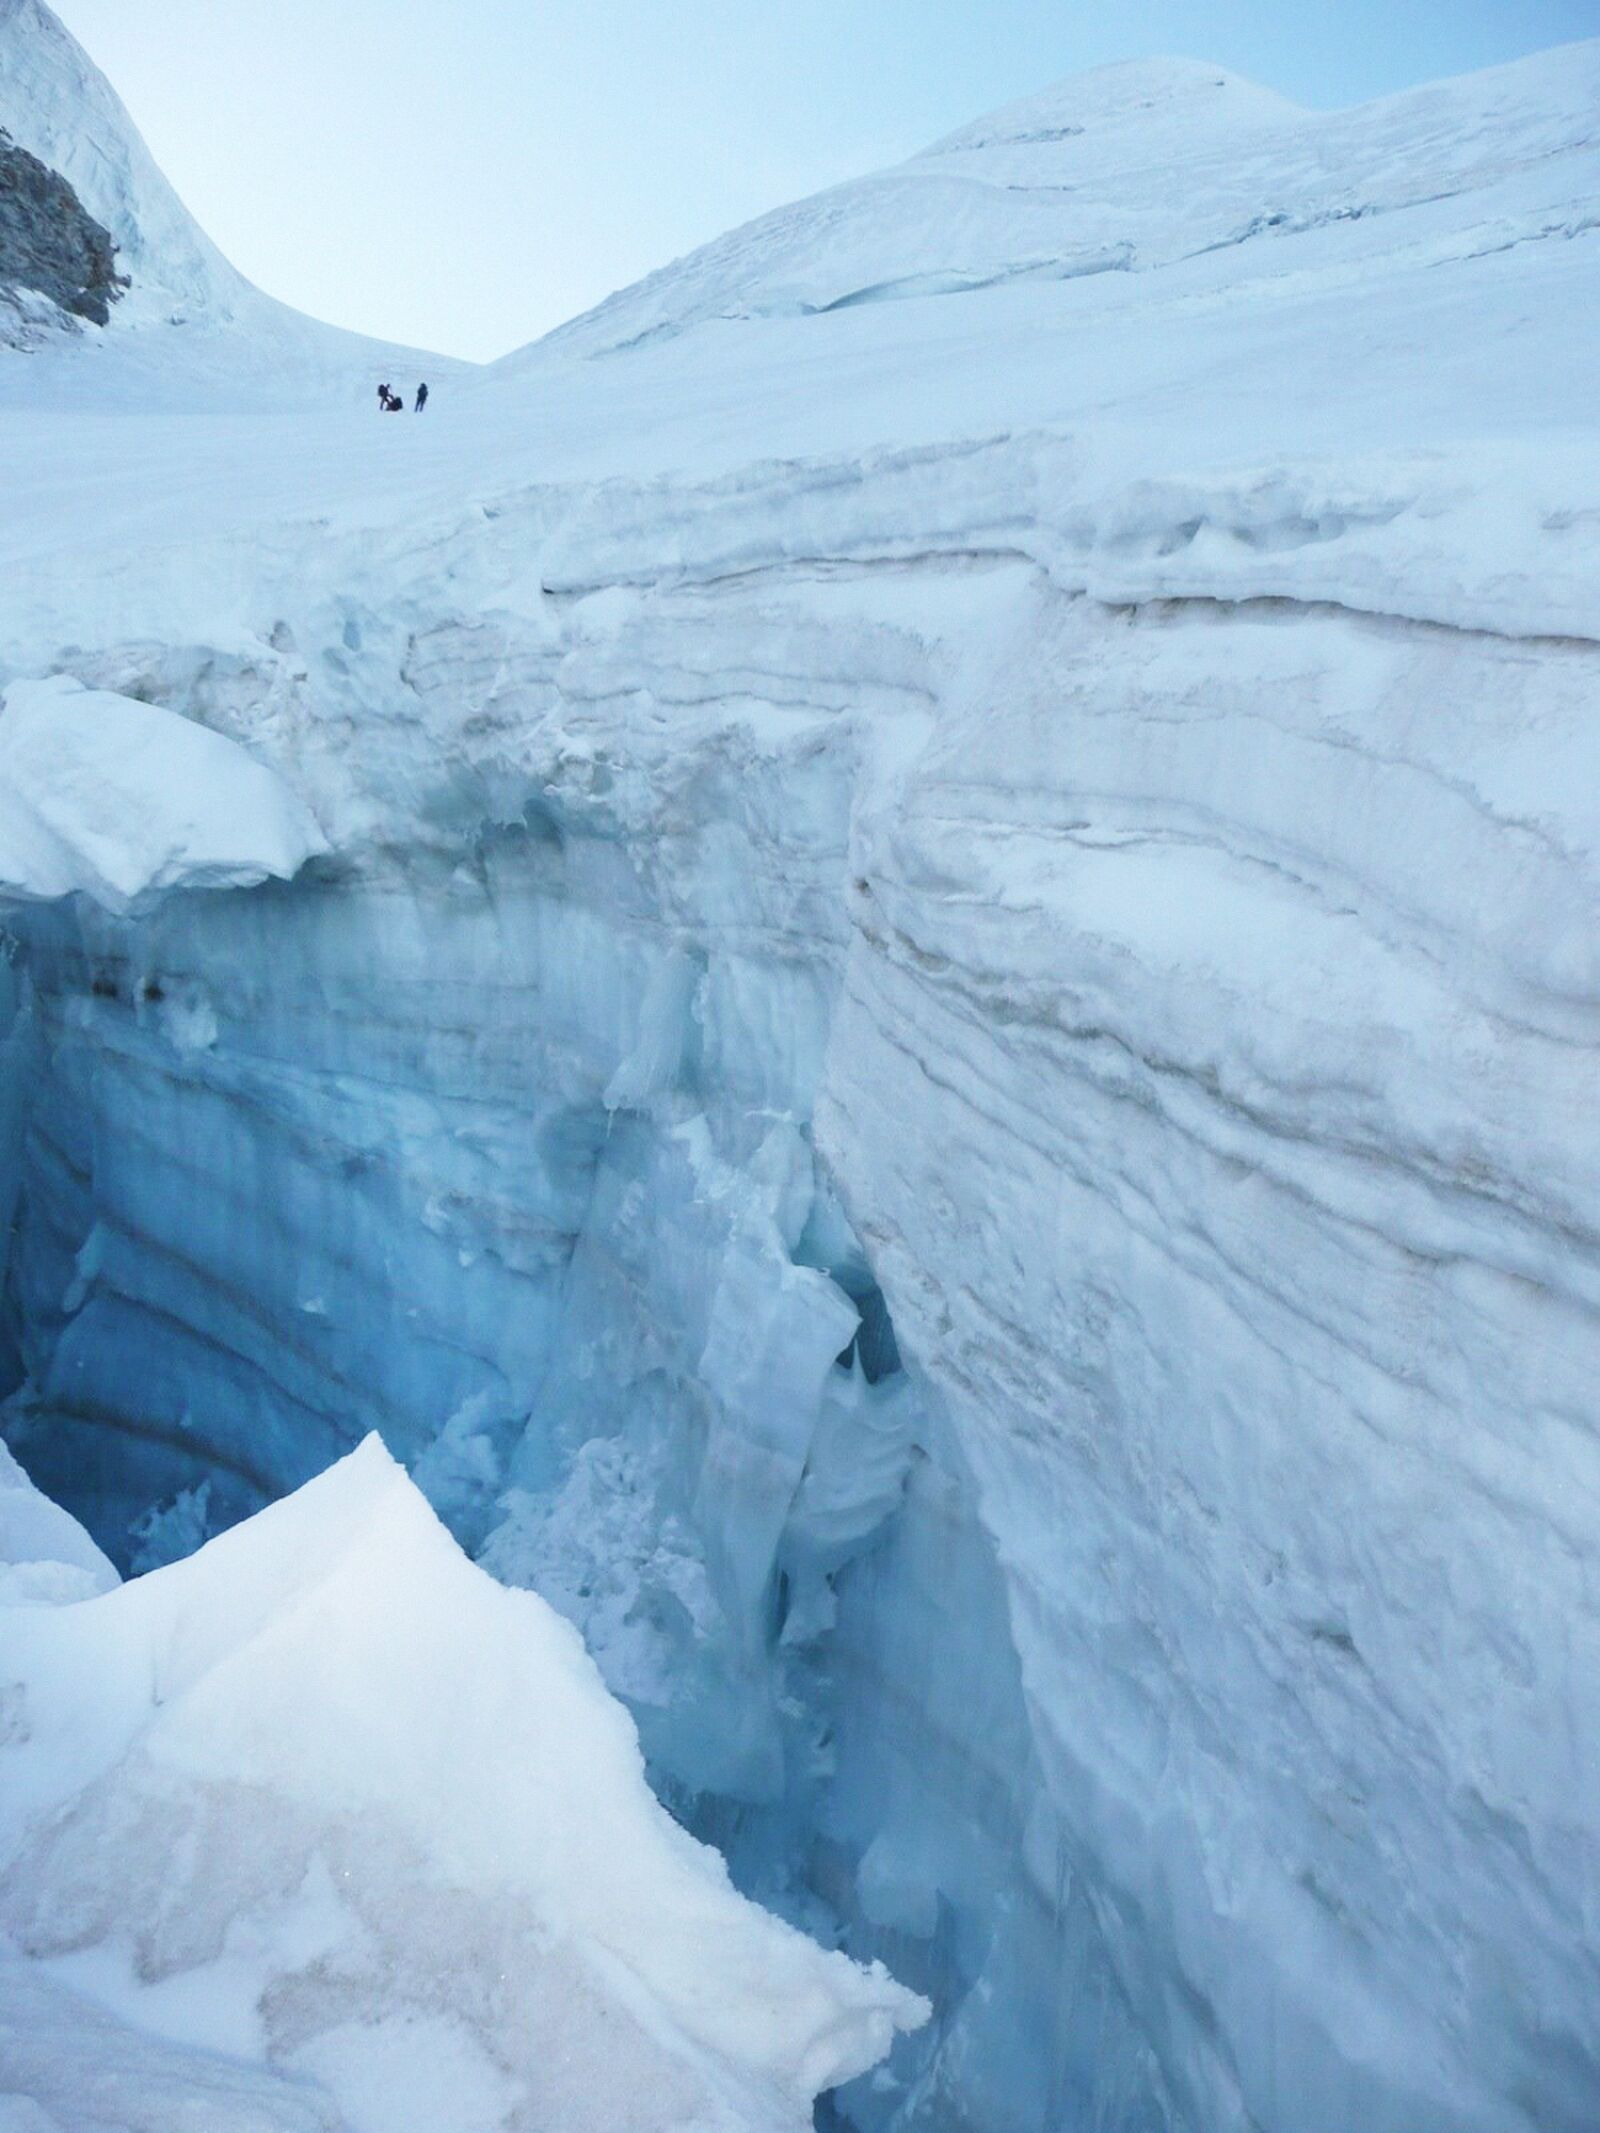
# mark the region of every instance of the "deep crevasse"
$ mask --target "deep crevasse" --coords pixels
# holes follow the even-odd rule
[[[124,1559],[147,1565],[317,1470],[368,1423],[380,1426],[491,1569],[552,1596],[583,1628],[682,1813],[723,1840],[747,1883],[819,1925],[841,1916],[958,2016],[931,2067],[925,2045],[855,2106],[870,2121],[901,2105],[1037,2123],[1149,2085],[1082,1894],[1067,1887],[1046,1835],[997,1576],[956,1449],[905,1372],[866,1256],[814,1159],[808,1123],[845,948],[844,852],[867,721],[803,702],[819,685],[798,665],[761,741],[713,701],[691,745],[682,716],[574,739],[571,697],[540,702],[540,661],[451,623],[407,650],[407,683],[451,728],[413,852],[373,858],[360,877],[162,901],[133,922],[61,905],[27,915],[28,1042],[42,1047],[13,1287],[33,1374],[9,1426],[36,1476],[81,1508]],[[927,693],[913,636],[853,617],[832,655],[870,674],[876,648],[891,725]],[[267,677],[178,663],[189,708],[225,722],[230,694],[255,703]],[[162,675],[114,664],[96,677],[162,695]],[[765,658],[766,624],[734,653],[744,687]],[[1042,1851],[1037,1882],[1019,1863],[1024,1821]],[[267,661],[292,693],[295,661]]]

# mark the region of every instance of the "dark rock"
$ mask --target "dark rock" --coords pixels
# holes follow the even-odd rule
[[[0,128],[0,295],[33,289],[48,298],[63,311],[104,326],[111,307],[128,284],[115,268],[116,246],[108,231],[88,214],[68,180],[19,146]]]

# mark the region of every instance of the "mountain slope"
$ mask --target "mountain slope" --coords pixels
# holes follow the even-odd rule
[[[470,367],[341,331],[310,319],[266,296],[239,274],[199,228],[158,168],[115,91],[43,0],[0,0],[0,129],[71,189],[82,209],[116,246],[115,269],[126,285],[98,332],[75,337],[54,349],[54,390],[103,404],[125,393],[140,399],[236,400],[242,391],[277,400],[372,395],[376,377],[428,368],[434,376],[464,374]]]
[[[0,128],[0,313],[10,313],[10,323],[0,323],[0,345],[37,342],[48,328],[83,318],[104,326],[125,285],[115,266],[115,246],[108,232],[87,214],[66,180],[16,144]]]
[[[111,233],[130,287],[123,319],[143,323],[163,318],[224,322],[249,309],[255,294],[199,229],[153,161],[118,96],[43,0],[0,0],[0,120],[18,143],[68,180],[90,214]]]

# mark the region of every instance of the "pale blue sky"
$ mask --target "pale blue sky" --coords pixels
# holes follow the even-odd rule
[[[1598,0],[1087,0],[579,0],[94,0],[52,2],[114,82],[179,192],[236,265],[276,296],[341,325],[481,359],[520,345],[640,274],[763,209],[906,155],[985,109],[1107,60],[1169,52],[1213,60],[1307,103],[1332,107],[1600,32]]]

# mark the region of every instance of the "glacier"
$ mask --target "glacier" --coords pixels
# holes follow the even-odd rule
[[[481,1568],[559,1609],[632,1715],[657,1794],[754,1897],[927,1997],[934,2016],[820,2109],[863,2133],[1588,2133],[1600,2117],[1597,1528],[1596,731],[1600,45],[1319,115],[1186,61],[1108,70],[978,122],[911,162],[738,231],[489,370],[446,377],[424,424],[372,424],[368,353],[303,321],[274,330],[297,354],[258,407],[236,402],[261,353],[219,268],[141,311],[138,262],[205,258],[128,146],[117,197],[82,193],[136,265],[107,327],[0,363],[0,423],[19,506],[0,523],[0,764],[12,706],[121,705],[233,751],[299,828],[157,889],[14,879],[0,989],[3,1429],[31,1479],[85,1526],[71,1576],[141,1573],[99,1608],[228,1559],[376,1432]],[[0,0],[0,122],[36,154],[114,113],[44,9]],[[152,2055],[194,2047],[91,1953],[25,1989],[83,1995]],[[4,100],[52,54],[53,135]]]

